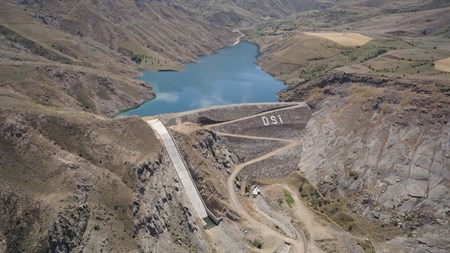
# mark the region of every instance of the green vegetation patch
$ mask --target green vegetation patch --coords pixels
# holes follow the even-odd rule
[[[325,219],[338,225],[345,230],[356,236],[355,238],[360,246],[368,253],[372,253],[375,252],[374,248],[370,239],[363,239],[366,238],[376,238],[385,239],[397,233],[395,227],[380,226],[364,219],[353,215],[347,206],[350,200],[347,201],[339,199],[329,199],[320,194],[309,182],[309,181],[299,174],[293,178],[292,182],[299,185],[299,192],[302,198],[316,213]],[[357,174],[350,173],[352,177],[355,178]],[[412,217],[408,219],[414,219]]]
[[[304,178],[302,177],[300,182],[299,191],[302,198],[306,200],[313,209],[317,211],[321,214],[329,218],[335,222],[344,229],[348,231],[354,231],[361,234],[364,234],[364,231],[349,213],[345,204],[343,201],[337,200],[331,200],[324,197]]]
[[[250,241],[251,245],[259,249],[261,249],[263,247],[263,243],[257,239],[252,240],[254,241]]]
[[[356,85],[352,87],[352,90],[354,94],[355,94],[357,98],[364,99],[369,99],[374,97],[380,94],[383,90],[382,88],[376,88],[368,86],[358,86]],[[352,175],[351,175],[352,177],[354,176]]]
[[[294,202],[294,200],[290,193],[286,190],[283,191],[284,198],[286,202],[289,206],[290,207],[292,208],[292,206]]]
[[[137,64],[141,64],[145,57],[144,55],[140,54],[134,54],[131,56],[131,60],[137,63]]]

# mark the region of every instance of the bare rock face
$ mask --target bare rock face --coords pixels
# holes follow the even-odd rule
[[[37,204],[29,199],[24,199],[17,195],[6,181],[0,179],[0,252],[21,252],[26,250],[27,248],[23,242],[31,233],[29,228],[34,226],[41,213]],[[48,247],[44,238],[39,238],[35,243],[35,249],[42,252],[47,251]]]
[[[233,152],[229,150],[224,144],[222,138],[212,131],[206,130],[200,130],[196,132],[196,136],[200,140],[195,144],[193,145],[204,157],[211,161],[214,166],[221,171],[225,171],[230,168],[234,164],[239,163],[241,159]]]
[[[144,252],[176,252],[188,250],[206,252],[210,250],[207,242],[196,221],[197,218],[191,213],[184,197],[184,193],[171,162],[160,153],[155,160],[146,162],[140,165],[136,169],[136,175],[138,179],[137,189],[134,192],[134,199],[131,207],[134,222],[133,233],[133,237],[137,238]]]
[[[225,185],[221,182],[225,182],[231,167],[236,164],[242,161],[241,154],[237,154],[233,148],[229,146],[226,137],[218,135],[214,132],[206,129],[202,129],[189,134],[185,134],[172,130],[171,133],[174,137],[190,172],[196,184],[196,186],[209,210],[215,215],[224,217],[226,216],[235,221],[239,220],[238,215],[225,206],[226,201],[227,191]]]
[[[58,218],[56,220],[53,224],[49,231],[49,241],[51,248],[51,252],[73,252],[74,248],[78,247],[82,242],[83,236],[86,231],[87,226],[90,215],[90,210],[88,204],[84,204],[80,206],[72,206],[66,207],[63,211],[58,214]]]
[[[302,140],[303,146],[299,168],[320,193],[330,198],[344,198],[353,200],[349,207],[353,213],[364,216],[383,226],[396,226],[409,236],[395,238],[379,249],[388,249],[394,245],[408,245],[404,252],[422,252],[426,250],[439,252],[448,246],[450,214],[450,191],[448,183],[450,179],[450,150],[449,101],[438,84],[424,93],[422,83],[409,84],[404,81],[387,81],[376,79],[374,84],[367,84],[372,81],[358,78],[362,83],[340,80],[338,84],[321,84],[322,94],[311,99],[314,104],[315,111],[307,125]],[[290,88],[286,94],[299,94],[303,92]],[[338,76],[351,81],[352,77]]]

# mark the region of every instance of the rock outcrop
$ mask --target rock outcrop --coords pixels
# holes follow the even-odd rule
[[[213,166],[214,166],[219,170],[223,172],[231,168],[231,166],[242,161],[240,158],[226,147],[221,137],[212,131],[206,130],[198,130],[195,134],[199,141],[193,145],[205,158],[212,162]]]
[[[51,248],[51,252],[73,252],[76,247],[80,246],[83,240],[83,236],[86,231],[90,215],[90,210],[88,204],[84,204],[80,206],[72,206],[66,207],[63,211],[59,213],[57,218],[49,230],[49,243]]]
[[[178,252],[187,250],[193,252],[209,252],[208,242],[195,217],[191,215],[190,206],[185,199],[183,188],[177,181],[177,176],[167,156],[150,127],[138,118],[113,120],[80,112],[73,112],[63,116],[44,110],[40,111],[0,113],[0,120],[0,198],[0,248],[7,252],[35,251],[40,252],[116,252],[147,251]]]
[[[191,212],[186,201],[182,184],[180,184],[172,164],[166,157],[161,154],[155,160],[146,162],[137,167],[136,174],[138,181],[134,195],[135,195],[132,206],[132,213],[134,220],[133,236],[138,238],[144,252],[167,251],[192,251],[196,252],[200,251],[205,252],[210,251],[205,235],[199,230],[201,225],[197,219]]]
[[[29,199],[22,198],[16,194],[8,183],[2,179],[0,179],[0,252],[19,252],[27,250],[26,245],[22,242],[30,236],[31,232],[29,228],[35,225],[36,222],[40,215],[40,211],[38,207],[38,204]],[[38,239],[35,244],[36,249],[44,251],[48,248],[45,239]]]
[[[450,118],[448,84],[441,82],[415,82],[337,73],[304,85],[293,86],[281,93],[280,97],[289,100],[306,99],[312,88],[319,87],[322,93],[309,96],[308,103],[316,109],[306,127],[302,141],[303,145],[299,167],[306,177],[324,197],[338,199],[353,199],[349,207],[353,213],[369,218],[381,226],[395,226],[401,228],[409,237],[400,236],[381,248],[388,248],[399,243],[410,242],[404,252],[419,252],[425,250],[440,252],[448,248],[450,212],[450,191],[448,183],[450,179],[450,133],[449,122]],[[418,241],[430,241],[422,244]]]

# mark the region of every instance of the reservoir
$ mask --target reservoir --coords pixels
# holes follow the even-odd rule
[[[150,116],[168,113],[180,112],[215,105],[258,102],[277,102],[276,93],[285,87],[283,83],[275,79],[269,74],[264,72],[255,62],[260,50],[256,45],[246,42],[242,42],[235,46],[222,49],[216,54],[209,56],[202,56],[197,63],[187,63],[183,72],[171,71],[144,71],[140,79],[152,84],[156,98],[147,102],[136,108],[123,112],[117,116],[129,116],[133,115],[144,116]]]

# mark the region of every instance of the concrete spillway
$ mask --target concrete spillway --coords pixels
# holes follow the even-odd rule
[[[171,136],[165,127],[158,118],[157,119],[146,121],[158,134],[162,141],[167,151],[172,162],[189,200],[196,213],[203,223],[205,223],[203,219],[208,217],[208,214],[205,208],[200,195],[196,188],[188,170],[185,165],[179,152]]]

